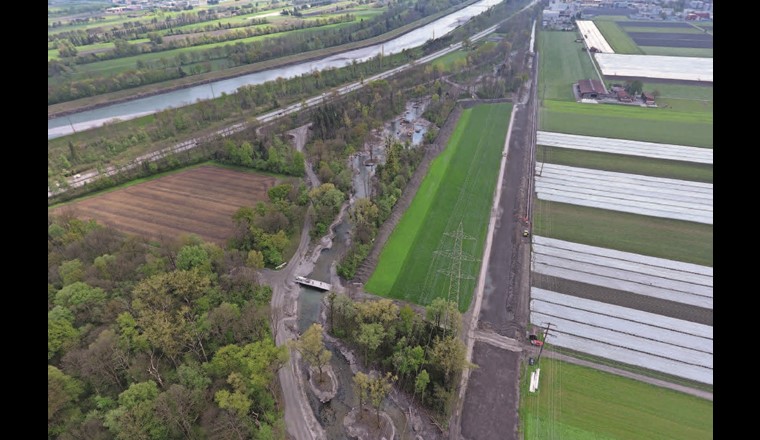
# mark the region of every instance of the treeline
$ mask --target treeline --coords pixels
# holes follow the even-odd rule
[[[260,202],[252,207],[242,207],[232,216],[236,228],[228,244],[230,248],[244,252],[247,256],[247,264],[253,268],[275,267],[286,261],[285,252],[290,246],[292,240],[300,240],[300,227],[303,223],[307,204],[312,203],[317,206],[321,201],[319,196],[308,191],[304,183],[297,186],[287,183],[274,186],[268,190],[269,202]]]
[[[154,53],[189,47],[198,46],[272,34],[319,27],[354,21],[356,17],[350,14],[345,15],[296,23],[258,28],[248,27],[215,35],[208,33],[203,33],[198,36],[173,39],[166,41],[159,35],[149,34],[150,43],[131,44],[125,40],[116,40],[114,50],[80,55],[73,59],[74,63],[78,65],[150,53]],[[138,60],[137,67],[141,69],[154,68],[162,64],[160,61],[146,62]],[[178,56],[181,65],[187,64],[194,59],[192,55]],[[196,62],[213,59],[201,55],[195,57]],[[261,19],[262,23],[256,24],[266,24],[266,19]]]
[[[72,213],[48,217],[48,437],[60,439],[103,438],[130,439],[247,438],[285,438],[281,399],[275,375],[289,357],[285,347],[275,347],[269,325],[270,288],[260,283],[255,272],[256,259],[243,250],[225,249],[192,236],[179,240],[160,239],[155,241],[123,234],[90,221],[78,220]]]
[[[84,30],[78,29],[48,34],[48,43],[57,40],[67,39],[76,46],[80,46],[114,41],[118,39],[123,39],[127,40],[143,38],[150,32],[169,30],[178,27],[220,19],[218,12],[202,10],[197,12],[185,12],[161,19],[154,17],[149,22],[142,22],[138,20],[124,22],[119,26],[107,30],[99,27]]]
[[[191,65],[222,59],[226,60],[225,68],[229,68],[340,45],[377,36],[447,8],[461,3],[466,0],[421,0],[412,7],[410,1],[395,4],[387,11],[370,20],[361,19],[358,23],[343,26],[338,29],[320,30],[287,34],[277,38],[272,38],[245,44],[241,43],[194,51],[190,54],[180,54],[169,60],[159,61],[159,65],[146,63],[142,69],[138,68],[107,78],[84,78],[76,79],[63,77],[53,83],[48,82],[48,105],[178,78],[209,71],[211,64],[192,70]],[[48,65],[49,78],[70,71],[72,67],[60,60],[49,60]]]
[[[148,143],[153,145],[149,150],[154,151],[162,146],[169,146],[173,140],[186,137],[191,134],[208,128],[241,119],[242,115],[263,113],[317,94],[325,90],[354,81],[403,64],[413,56],[413,51],[391,56],[374,58],[364,63],[355,63],[340,69],[327,69],[319,72],[306,74],[287,80],[281,78],[261,84],[241,87],[235,93],[175,109],[169,109],[150,116],[150,122],[137,124],[135,120],[104,126],[82,133],[81,140],[55,139],[49,141],[48,178],[55,180],[100,166],[107,166],[131,148]],[[238,145],[246,140],[250,141],[256,137],[254,127],[233,138]],[[202,146],[209,154],[223,147],[222,141]],[[367,103],[372,99],[373,95],[363,98]],[[341,186],[345,192],[348,186]],[[397,96],[397,103],[402,100]]]
[[[217,150],[213,158],[218,161],[278,174],[283,174],[301,177],[305,175],[304,160],[304,155],[300,152],[293,149],[291,145],[283,142],[279,136],[263,137],[253,138],[253,142],[246,140],[239,143],[229,139],[225,141],[223,147]]]
[[[401,308],[388,299],[374,301],[356,302],[344,295],[330,292],[328,296],[328,328],[331,334],[341,339],[358,352],[358,357],[366,368],[374,368],[386,372],[393,372],[398,379],[397,385],[417,399],[425,406],[433,410],[439,423],[445,427],[456,398],[455,389],[464,367],[476,367],[466,361],[466,349],[459,336],[462,324],[462,319],[455,303],[438,297],[426,308],[424,318],[407,305]]]

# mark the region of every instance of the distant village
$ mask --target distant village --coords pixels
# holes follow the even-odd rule
[[[544,28],[559,30],[574,30],[574,19],[582,19],[587,20],[599,15],[615,15],[626,16],[633,20],[688,21],[711,21],[713,17],[713,2],[698,0],[634,0],[630,1],[608,0],[553,0],[543,12],[543,19],[542,24]]]

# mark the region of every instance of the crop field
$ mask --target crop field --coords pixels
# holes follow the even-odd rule
[[[713,60],[707,58],[664,56],[618,54],[599,53],[594,55],[597,63],[603,75],[610,76],[680,80],[708,82],[713,82]]]
[[[536,163],[536,195],[541,200],[547,200],[651,216],[683,220],[709,224],[713,223],[713,184],[605,171],[601,170],[544,163]]]
[[[406,300],[425,305],[437,297],[449,298],[458,302],[459,310],[465,311],[469,306],[479,270],[493,197],[512,104],[478,105],[464,111],[444,151],[433,162],[415,197],[381,252],[377,266],[364,288],[368,291],[379,295]],[[460,290],[450,293],[450,287],[459,280]]]
[[[693,27],[687,23],[683,22],[669,22],[647,21],[627,21],[624,19],[616,22],[618,25],[624,28],[669,28],[688,29]]]
[[[685,48],[665,47],[641,46],[640,47],[644,54],[649,55],[674,56],[707,58],[713,58],[713,49],[709,48],[705,49],[701,48]]]
[[[658,159],[636,156],[623,156],[619,154],[603,152],[587,151],[565,148],[543,146],[539,145],[537,151],[537,159],[541,162],[557,164],[575,167],[581,167],[625,173],[709,183],[713,183],[713,164],[698,164],[691,162]]]
[[[540,111],[540,130],[582,135],[636,140],[641,141],[711,148],[713,144],[713,116],[711,112],[680,111],[676,109],[660,108],[656,109],[616,105],[593,105],[570,102],[550,101],[546,100]]]
[[[555,438],[566,440],[713,440],[713,402],[708,400],[593,369],[548,358],[541,358],[539,387],[536,393],[527,393],[529,373],[523,379],[521,385],[520,411],[525,440],[541,440]]]
[[[593,21],[587,20],[578,20],[576,22],[579,31],[586,42],[586,44],[589,48],[594,47],[604,53],[616,53],[602,34]]]
[[[699,265],[609,249],[540,236],[533,236],[533,250],[532,271],[550,276],[654,298],[658,298],[708,309],[713,309],[713,267]]]
[[[54,211],[72,210],[81,218],[94,219],[124,232],[152,237],[168,236],[173,237],[192,233],[223,246],[234,231],[232,216],[241,206],[254,206],[258,201],[268,201],[267,190],[277,183],[277,178],[270,176],[232,170],[214,166],[201,166],[165,176],[54,208]]]
[[[147,63],[171,58],[179,55],[183,53],[189,55],[194,52],[202,51],[227,45],[233,46],[239,43],[247,44],[252,42],[278,38],[284,35],[294,35],[312,32],[334,28],[344,27],[354,22],[347,22],[343,23],[331,24],[315,28],[300,29],[265,35],[254,36],[235,40],[182,48],[115,59],[95,62],[78,66],[78,72],[71,77],[86,77],[91,74],[108,75],[114,75],[135,68],[137,62],[140,61]]]
[[[580,150],[612,153],[671,160],[711,164],[713,163],[713,153],[712,149],[667,144],[598,137],[594,137],[541,131],[537,131],[537,143],[540,145]]]
[[[539,91],[543,99],[570,101],[575,102],[575,97],[572,90],[572,84],[581,79],[590,79],[597,78],[594,68],[587,54],[581,50],[582,43],[575,43],[576,34],[572,32],[550,31],[541,31],[538,35],[538,47],[540,64],[539,79],[540,86]]]
[[[705,33],[676,33],[670,32],[666,33],[662,32],[631,32],[627,32],[637,45],[642,46],[672,47],[683,48],[713,48],[713,36]]]
[[[599,31],[614,50],[615,53],[624,54],[641,54],[642,51],[626,32],[620,28],[615,21],[598,20],[593,23],[595,23]]]
[[[533,223],[534,234],[563,240],[639,254],[709,266],[713,266],[713,226],[700,223],[641,215],[551,201],[537,200]]]

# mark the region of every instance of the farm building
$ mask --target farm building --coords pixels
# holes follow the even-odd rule
[[[577,84],[579,94],[582,99],[595,99],[607,94],[607,90],[602,82],[598,80],[587,80],[579,80]]]
[[[624,89],[620,89],[616,91],[616,93],[617,97],[620,102],[625,102],[629,103],[633,101],[633,99],[628,92],[627,93]]]
[[[653,94],[646,92],[642,92],[641,98],[644,103],[648,105],[651,105],[655,104],[655,98]]]

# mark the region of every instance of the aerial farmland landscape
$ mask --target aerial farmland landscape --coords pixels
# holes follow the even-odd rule
[[[713,439],[713,2],[672,0],[48,0],[48,438],[363,440]]]

